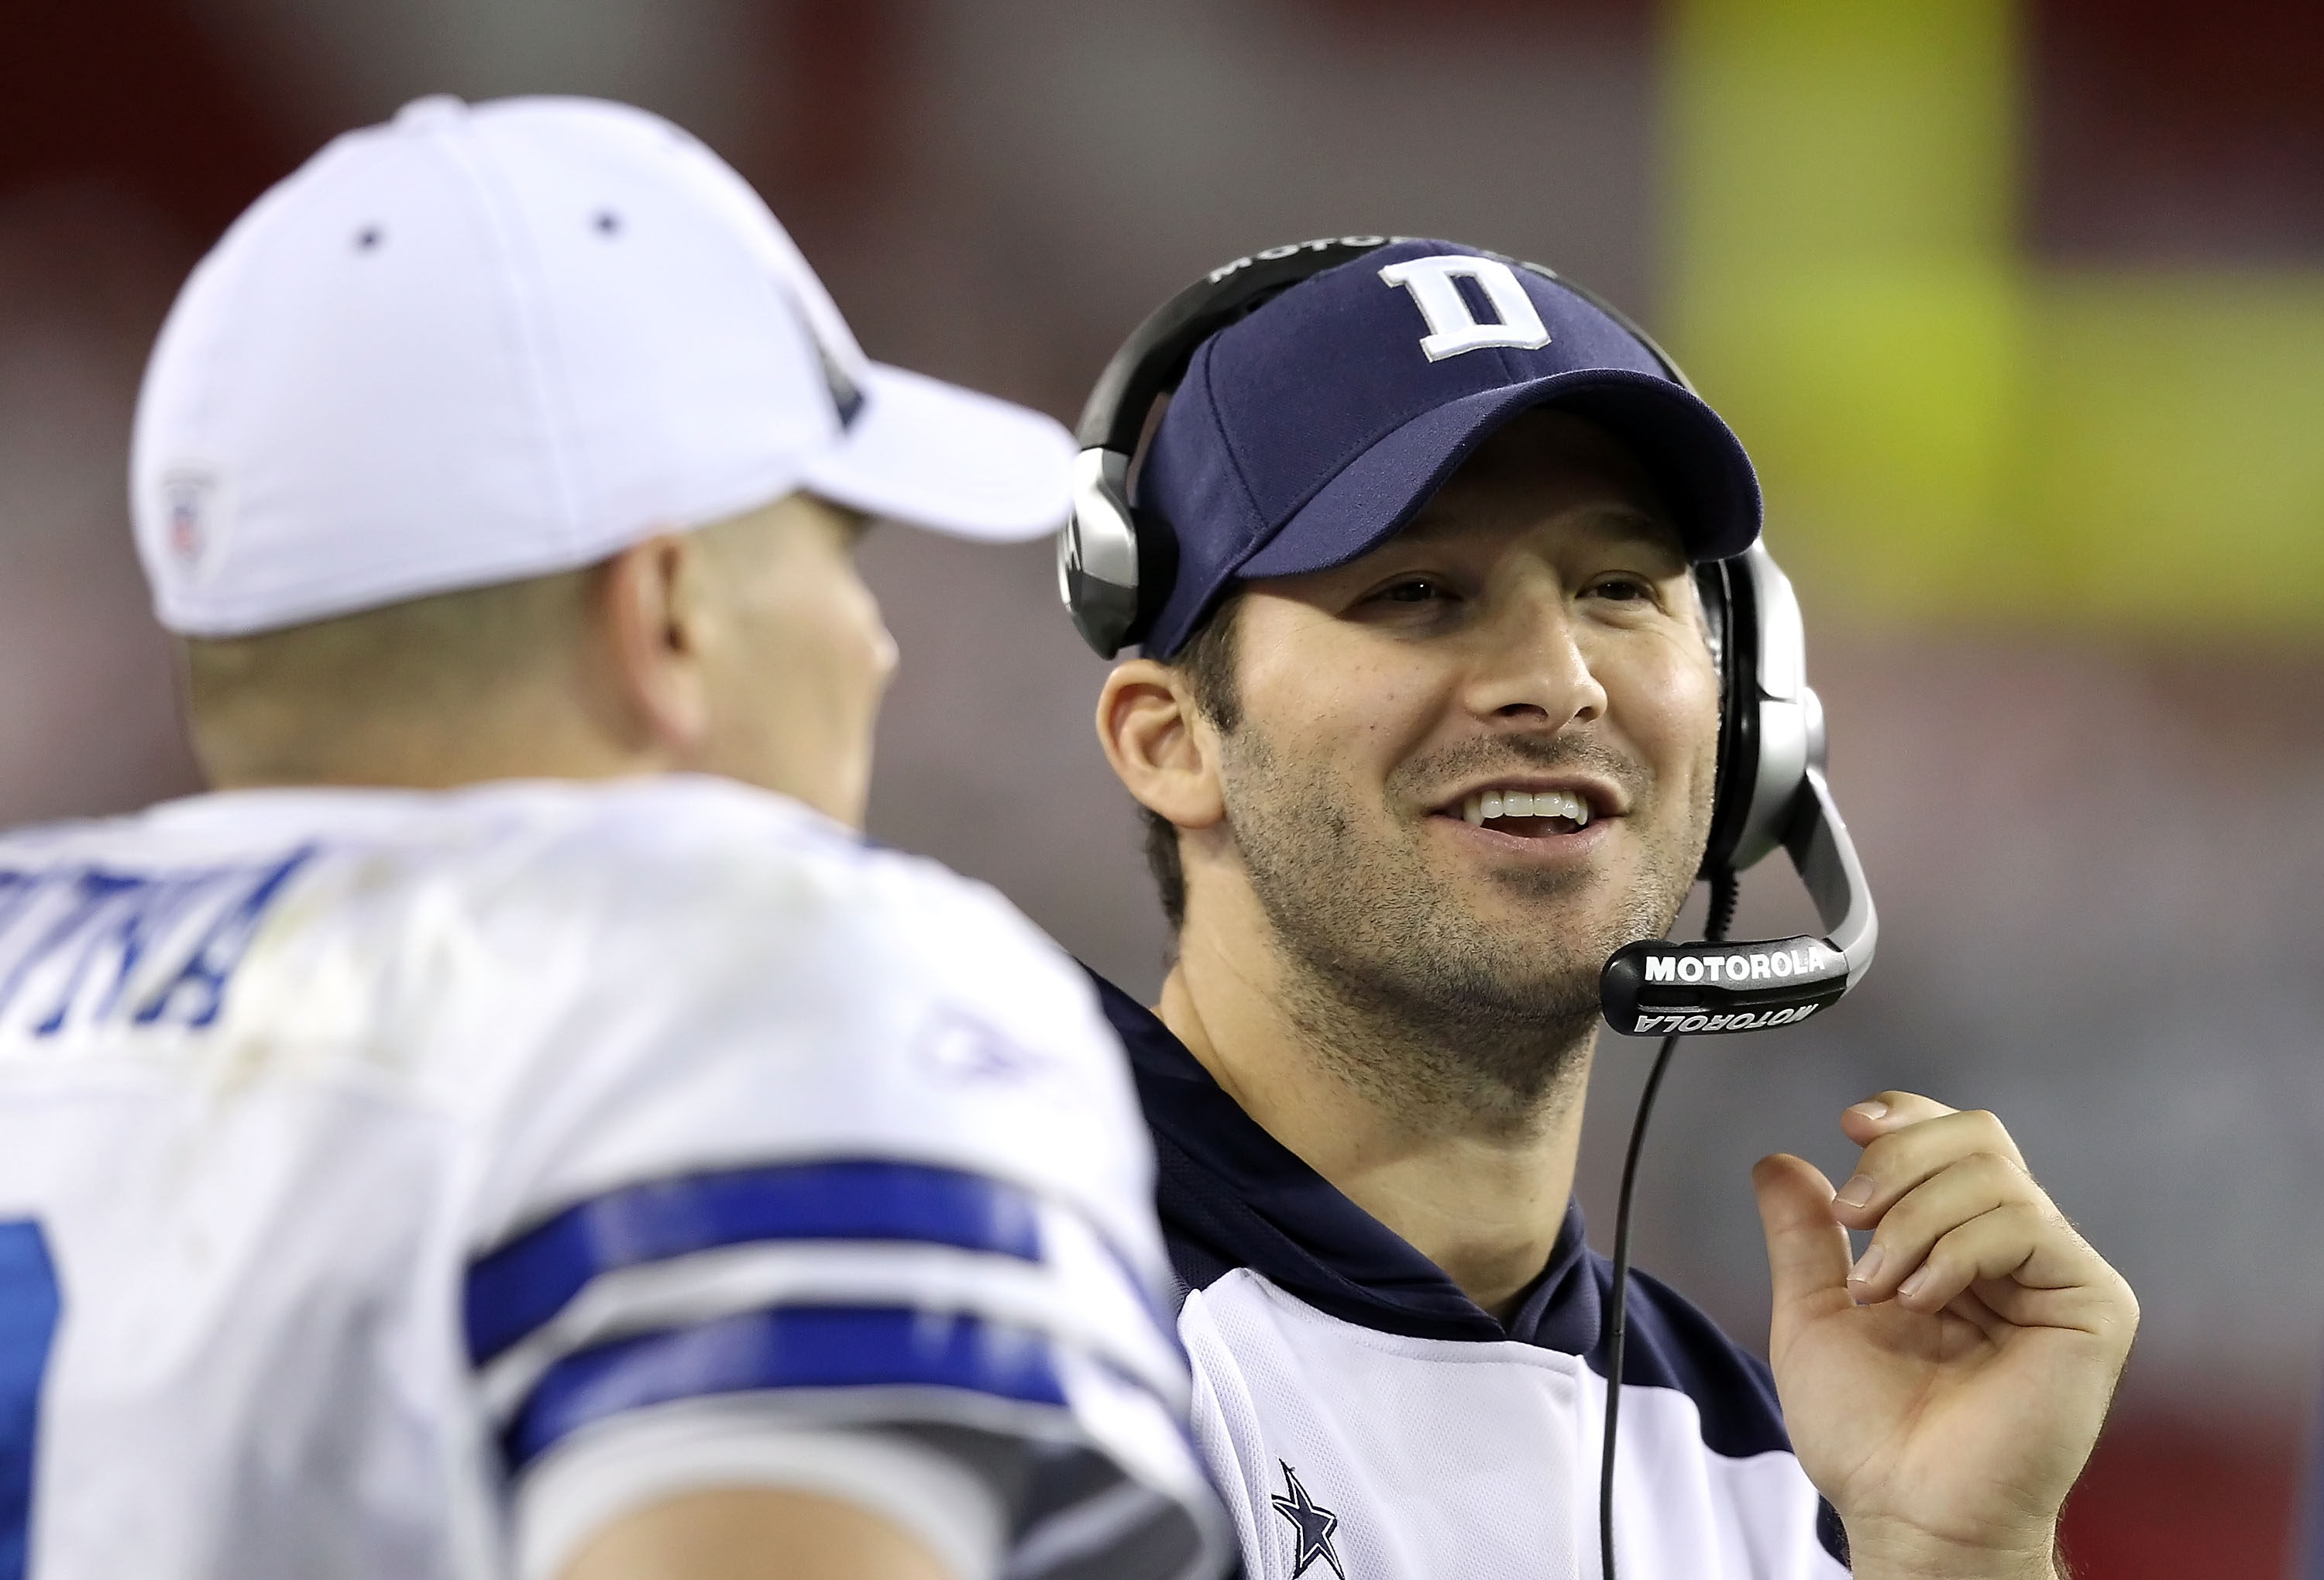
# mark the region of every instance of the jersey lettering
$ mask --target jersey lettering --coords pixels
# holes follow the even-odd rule
[[[1386,284],[1408,289],[1429,329],[1419,346],[1431,362],[1488,347],[1540,348],[1552,339],[1536,307],[1509,267],[1497,260],[1463,254],[1446,254],[1407,260],[1383,267],[1379,273]],[[1473,279],[1498,317],[1498,322],[1480,322],[1455,283],[1461,278]]]
[[[134,1024],[174,1024],[198,1028],[211,1024],[222,1008],[226,987],[268,908],[314,850],[305,847],[282,859],[260,863],[165,873],[115,871],[92,866],[41,871],[0,871],[0,1025],[19,1021],[35,1037],[55,1037],[75,1012],[93,1021],[125,1013]]]

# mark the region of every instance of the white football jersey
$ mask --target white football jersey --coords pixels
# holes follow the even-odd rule
[[[1497,1580],[1598,1580],[1598,1484],[1609,1383],[1604,1314],[1611,1268],[1590,1250],[1574,1208],[1541,1276],[1505,1323],[1477,1308],[1440,1269],[1331,1185],[1245,1114],[1157,1017],[1108,984],[1102,1002],[1128,1049],[1159,1155],[1161,1218],[1182,1294],[1180,1328],[1195,1372],[1194,1435],[1231,1515],[1250,1580],[1406,1580],[1409,1577],[1490,1576]],[[1614,1488],[1614,1537],[1620,1580],[1846,1580],[1845,1534],[1793,1455],[1768,1369],[1666,1287],[1640,1273],[1630,1286]]]
[[[927,862],[878,850],[790,802],[715,780],[675,777],[595,785],[512,783],[447,794],[304,789],[229,793],[0,837],[0,1580],[457,1580],[552,1575],[603,1520],[669,1493],[743,1483],[857,1496],[918,1529],[959,1567],[1026,1576],[1209,1575],[1224,1532],[1185,1435],[1185,1365],[1154,1296],[1168,1278],[1151,1206],[1151,1155],[1120,1052],[1080,972],[999,897]]]

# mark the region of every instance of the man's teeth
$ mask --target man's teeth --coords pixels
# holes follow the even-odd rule
[[[1587,803],[1576,794],[1563,791],[1502,791],[1474,793],[1465,799],[1462,808],[1463,820],[1475,826],[1489,821],[1506,818],[1562,818],[1572,822],[1577,828],[1586,825],[1591,816]]]

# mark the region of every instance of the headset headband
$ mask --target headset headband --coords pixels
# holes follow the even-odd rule
[[[1107,449],[1128,458],[1134,454],[1155,401],[1176,386],[1200,344],[1286,289],[1386,245],[1415,238],[1393,235],[1321,238],[1269,248],[1216,268],[1159,306],[1135,329],[1109,362],[1086,402],[1076,429],[1076,440],[1084,450]],[[1675,361],[1634,320],[1596,293],[1543,265],[1479,249],[1480,254],[1554,281],[1598,309],[1645,345],[1678,385],[1694,393],[1694,385]]]

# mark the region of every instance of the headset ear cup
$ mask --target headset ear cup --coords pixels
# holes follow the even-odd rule
[[[1757,667],[1758,637],[1756,605],[1749,577],[1735,561],[1699,565],[1695,576],[1714,656],[1720,672],[1720,715],[1713,815],[1699,877],[1707,882],[1735,870],[1737,848],[1751,821],[1752,803],[1758,776],[1759,713]]]
[[[1076,482],[1074,512],[1057,536],[1056,560],[1060,598],[1084,638],[1101,657],[1114,658],[1123,648],[1142,641],[1157,611],[1157,601],[1175,584],[1178,548],[1174,530],[1164,519],[1126,504],[1104,474],[1109,468],[1093,465],[1090,476]]]
[[[1102,657],[1113,658],[1124,646],[1141,641],[1174,584],[1178,543],[1167,523],[1134,511],[1129,498],[1129,471],[1159,400],[1169,392],[1203,341],[1264,301],[1316,273],[1387,245],[1388,236],[1326,238],[1265,250],[1213,271],[1150,313],[1109,362],[1089,397],[1077,428],[1082,448],[1073,476],[1074,515],[1058,535],[1057,566],[1061,598],[1085,642]]]
[[[1745,870],[1777,849],[1786,838],[1820,750],[1821,708],[1805,683],[1804,626],[1791,583],[1762,545],[1720,565],[1726,602],[1720,760],[1712,832],[1705,849],[1704,876]]]
[[[1729,859],[1738,871],[1750,866],[1782,846],[1808,787],[1807,776],[1814,753],[1812,723],[1820,709],[1806,684],[1805,639],[1802,611],[1790,581],[1762,544],[1755,546],[1734,562],[1737,574],[1750,583],[1756,633],[1748,695],[1757,702],[1752,710],[1757,720],[1751,799],[1744,824]]]
[[[1077,458],[1073,479],[1073,512],[1057,538],[1057,567],[1060,598],[1084,640],[1101,657],[1112,658],[1141,629],[1141,589],[1168,585],[1167,580],[1146,580],[1144,562],[1148,556],[1123,491],[1128,459],[1110,450],[1088,449]]]

